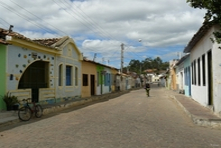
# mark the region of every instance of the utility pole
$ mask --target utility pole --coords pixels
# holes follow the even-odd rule
[[[124,64],[123,60],[124,56],[123,58],[124,47],[124,44],[122,42],[121,47],[121,75],[123,72],[123,62]]]

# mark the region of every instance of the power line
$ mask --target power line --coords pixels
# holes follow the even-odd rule
[[[93,24],[100,30],[106,34],[112,39],[114,39],[114,37],[107,32],[101,27],[100,26],[99,24],[98,24],[89,17],[83,10],[79,8],[73,3],[73,5],[75,5],[77,9],[79,9],[82,13],[83,14],[86,16],[86,20],[87,19]],[[83,15],[82,14],[82,16],[83,16]]]
[[[66,9],[64,9],[64,7],[63,7],[56,2],[54,1],[56,0],[53,0],[55,3],[68,13],[73,17],[74,17],[83,24],[84,24],[84,27],[85,25],[88,29],[92,29],[92,30],[96,35],[96,32],[94,31],[98,30],[100,30],[95,27],[97,26],[86,20],[88,18],[84,17],[81,13],[79,17],[78,13],[77,15],[76,12],[71,9],[68,10],[76,14],[79,18],[78,18],[73,15],[71,14],[73,13],[69,13]],[[67,2],[61,1],[60,2],[66,7],[69,7],[69,4]],[[100,31],[100,35],[98,34],[100,36],[103,38],[104,37],[105,39],[107,35],[104,35],[104,33]],[[89,23],[91,25],[89,26],[79,19],[80,18],[85,21]]]
[[[34,14],[29,11],[23,7],[11,0],[10,1],[12,2],[22,9],[29,13],[30,14],[34,16],[40,20],[41,20],[55,29],[59,31],[65,35],[66,35],[68,34],[64,32],[58,28],[57,28],[54,26],[48,23],[41,18]]]
[[[2,2],[0,2],[0,5],[11,12],[15,13],[15,14],[24,19],[31,23],[39,28],[43,29],[44,31],[49,32],[49,29],[48,29],[43,26],[42,28],[42,25],[40,25],[37,23],[29,20],[31,19],[27,16],[18,12],[16,12],[16,10],[12,7],[11,7],[8,5]],[[50,30],[50,34],[51,32],[53,30]],[[13,9],[14,11],[15,12],[12,11]]]
[[[11,24],[4,20],[5,19],[0,18],[0,19],[9,25],[11,25]],[[9,26],[5,26],[7,25],[0,23],[7,28]]]

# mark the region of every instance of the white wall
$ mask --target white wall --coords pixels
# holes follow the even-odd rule
[[[210,49],[212,52],[212,61],[213,85],[213,103],[214,111],[215,113],[219,113],[221,115],[221,67],[221,51],[218,47],[217,43],[212,43],[210,38],[212,38],[214,29],[213,27],[197,44],[191,52],[190,58],[192,63],[195,59],[196,61],[196,72],[197,84],[193,85],[191,81],[192,93],[192,98],[204,106],[208,106],[208,99],[209,101],[208,92],[208,68],[207,63],[208,65],[207,57],[207,53]],[[206,80],[206,84],[204,87],[202,83],[203,78],[202,73],[202,55],[205,54]],[[201,84],[199,87],[198,82],[198,64],[197,60],[200,56],[201,72]],[[191,70],[191,75],[192,73],[192,68]],[[192,77],[191,80],[192,82]]]
[[[215,112],[219,114],[221,117],[221,49],[217,48],[221,46],[220,44],[215,44],[213,47],[212,53],[213,75],[213,88],[214,96],[213,94],[214,108]]]
[[[207,69],[208,69],[207,64],[207,53],[211,48],[212,50],[213,45],[210,39],[212,36],[212,30],[211,30],[195,45],[194,49],[192,49],[190,56],[190,60],[191,64],[195,59],[196,61],[196,85],[194,85],[192,84],[192,80],[193,72],[191,67],[191,84],[192,98],[204,106],[208,106],[208,81],[207,76],[208,78]],[[206,86],[203,86],[202,83],[202,55],[205,54],[205,58],[206,76]],[[201,70],[201,84],[199,87],[198,82],[198,64],[197,59],[200,58]]]
[[[49,77],[50,81],[49,86],[50,88],[54,88],[54,56],[49,54],[33,51],[33,50],[20,47],[12,45],[8,45],[7,56],[7,91],[14,90],[18,89],[18,85],[21,78],[25,71],[33,62],[41,60],[47,62],[49,62],[49,71],[50,76]],[[40,57],[40,59],[38,58],[36,59],[32,58],[32,52],[37,53],[37,57]],[[10,75],[13,75],[13,80],[10,80]]]

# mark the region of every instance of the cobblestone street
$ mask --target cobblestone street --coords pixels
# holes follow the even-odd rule
[[[77,109],[69,109],[50,117],[41,119],[34,122],[26,123],[7,130],[0,131],[0,148],[29,148],[33,147],[46,148],[150,148],[164,147],[177,148],[198,148],[221,147],[221,130],[198,126],[192,123],[192,122],[178,105],[170,98],[167,89],[160,87],[152,87],[150,91],[150,97],[147,97],[144,89],[135,90],[116,98],[105,101],[103,101]]]

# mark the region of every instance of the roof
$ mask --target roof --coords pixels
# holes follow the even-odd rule
[[[32,40],[38,43],[41,44],[42,44],[46,46],[50,46],[54,44],[60,40],[62,38],[49,38],[47,39],[36,39]]]
[[[11,37],[23,40],[34,43],[38,44],[42,46],[45,46],[51,48],[56,48],[53,46],[52,45],[56,43],[61,39],[63,38],[59,38],[43,39],[37,39],[33,40],[24,36],[25,35],[20,34],[16,32],[9,32],[8,30],[1,28],[0,29],[0,42],[6,44],[7,44],[6,36],[11,36]]]
[[[149,73],[156,73],[154,72],[158,70],[156,69],[148,69],[144,70],[144,72]]]
[[[4,29],[0,28],[0,43],[3,44],[7,44],[6,40],[5,42],[5,37],[8,33],[8,31]]]
[[[118,69],[117,68],[106,65],[99,63],[96,62],[88,59],[87,58],[83,58],[83,61],[92,63],[98,65],[99,65],[110,68],[117,70],[120,70]]]
[[[192,38],[188,44],[185,48],[183,52],[185,53],[189,53],[201,38],[207,33],[209,29],[213,26],[212,23],[204,23],[198,31]]]

